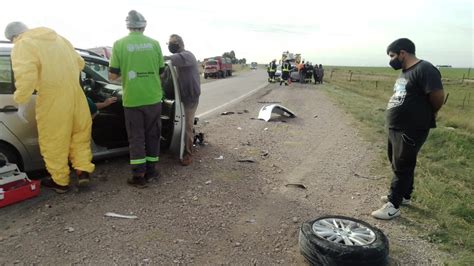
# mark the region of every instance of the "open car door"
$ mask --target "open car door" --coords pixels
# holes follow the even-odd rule
[[[180,91],[177,72],[171,61],[167,61],[164,73],[161,76],[162,85],[164,92],[164,97],[162,107],[162,136],[161,149],[164,150],[168,149],[170,153],[175,155],[182,159],[184,152],[184,142],[185,126],[184,128],[185,118],[184,107],[181,101]]]
[[[118,85],[112,84],[107,80],[108,66],[103,64],[102,60],[96,61],[86,60],[86,67],[81,77],[86,96],[95,103],[104,101],[110,97],[117,97],[117,102],[100,110],[93,120],[92,139],[93,139],[92,148],[95,159],[117,155],[128,153],[128,141],[125,124],[125,120],[122,103],[122,87]],[[182,159],[184,151],[184,109],[181,101],[177,79],[177,74],[171,62],[167,62],[164,73],[161,76],[163,91],[164,91],[163,98],[161,120],[162,124],[161,137],[161,152],[169,152],[177,156]]]

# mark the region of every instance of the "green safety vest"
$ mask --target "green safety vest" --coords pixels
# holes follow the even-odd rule
[[[144,35],[140,32],[130,32],[129,35],[119,40],[114,43],[112,57],[110,61],[110,67],[120,69],[122,79],[123,93],[123,106],[128,107],[134,107],[155,104],[161,101],[163,93],[159,71],[160,68],[164,68],[164,60],[159,42]]]

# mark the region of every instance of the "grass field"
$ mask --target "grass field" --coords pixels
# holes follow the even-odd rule
[[[422,237],[436,244],[453,255],[454,259],[446,263],[464,265],[474,265],[474,102],[474,83],[467,80],[469,69],[441,68],[445,93],[449,93],[448,100],[441,110],[437,119],[438,127],[430,132],[430,136],[420,152],[415,177],[414,207],[404,209],[403,216],[407,217],[414,222],[406,224],[412,229],[417,230]],[[334,86],[325,86],[326,92],[340,104],[344,109],[355,117],[368,140],[376,144],[380,153],[380,167],[378,171],[385,176],[391,177],[391,172],[385,154],[386,131],[384,127],[385,108],[392,91],[395,80],[399,72],[387,67],[326,67],[325,80]],[[474,69],[469,77],[474,79]],[[389,178],[386,179],[387,189],[389,184]]]

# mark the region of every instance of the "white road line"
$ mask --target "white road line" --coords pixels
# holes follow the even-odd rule
[[[264,83],[255,89],[241,96],[230,101],[212,109],[205,112],[201,113],[195,116],[201,119],[205,119],[203,118],[218,110],[219,109],[234,103],[241,100],[242,99],[249,96],[268,85],[268,82],[266,82]]]

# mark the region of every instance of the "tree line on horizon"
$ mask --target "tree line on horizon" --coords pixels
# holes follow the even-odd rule
[[[246,59],[244,58],[240,59],[236,58],[235,52],[232,49],[230,52],[226,52],[221,56],[226,57],[231,58],[232,64],[246,64]]]

